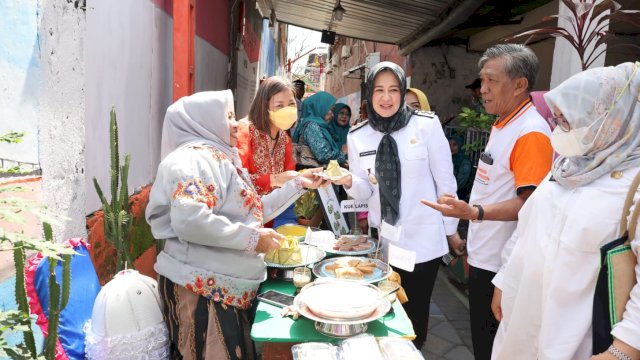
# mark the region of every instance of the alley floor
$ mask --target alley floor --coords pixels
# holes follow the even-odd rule
[[[473,360],[471,336],[467,295],[455,285],[447,268],[440,268],[432,296],[429,323],[429,330],[427,340],[421,350],[426,360]]]

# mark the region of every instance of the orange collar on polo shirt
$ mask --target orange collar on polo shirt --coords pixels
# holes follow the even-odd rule
[[[520,104],[510,113],[506,117],[497,119],[492,125],[498,129],[503,129],[506,125],[519,117],[531,107],[534,106],[529,97]]]

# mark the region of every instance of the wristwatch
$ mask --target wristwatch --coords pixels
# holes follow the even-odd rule
[[[482,206],[478,204],[474,204],[473,207],[476,207],[478,210],[478,216],[476,219],[470,220],[475,223],[480,223],[483,221],[484,215],[484,210]]]

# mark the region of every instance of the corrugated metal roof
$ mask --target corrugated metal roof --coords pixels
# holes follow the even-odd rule
[[[262,12],[265,16],[269,16],[271,8],[275,11],[276,19],[281,22],[315,30],[330,30],[347,37],[386,43],[401,44],[412,40],[416,34],[435,26],[456,5],[463,1],[456,0],[340,0],[341,5],[346,11],[342,21],[333,20],[333,9],[336,4],[336,0],[257,0]],[[477,0],[478,6],[484,1]]]

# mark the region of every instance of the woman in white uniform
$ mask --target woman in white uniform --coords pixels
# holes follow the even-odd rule
[[[437,116],[431,112],[414,112],[405,104],[406,80],[403,70],[396,64],[382,61],[370,70],[366,83],[366,93],[368,120],[351,129],[347,139],[351,175],[336,183],[343,184],[349,195],[355,199],[368,201],[370,226],[380,229],[386,257],[400,275],[409,300],[405,307],[416,333],[415,345],[420,348],[426,339],[428,316],[431,295],[441,257],[448,252],[447,235],[457,237],[457,219],[443,217],[438,211],[420,205],[419,199],[426,198],[434,200],[446,193],[455,195],[456,185],[449,146]],[[398,253],[407,255],[403,261]]]
[[[596,68],[575,75],[545,95],[545,99],[554,115],[557,126],[552,135],[552,146],[559,155],[551,171],[520,211],[517,229],[503,252],[503,266],[493,280],[496,287],[492,308],[497,319],[501,321],[493,347],[492,359],[588,359],[592,354],[592,314],[595,285],[600,265],[600,247],[618,237],[619,223],[626,194],[634,177],[640,169],[640,63],[625,63],[614,67]],[[640,286],[635,285],[621,322],[617,323],[611,333],[614,338],[613,346],[594,359],[640,359]],[[637,256],[640,242],[637,237],[630,243]],[[640,266],[636,266],[636,274],[640,278]]]

